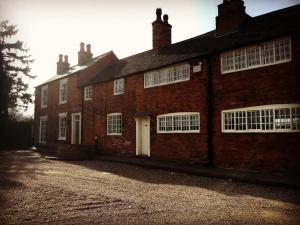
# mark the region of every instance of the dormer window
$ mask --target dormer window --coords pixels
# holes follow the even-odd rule
[[[67,79],[63,79],[61,80],[60,81],[59,97],[59,104],[62,104],[67,103]]]
[[[122,78],[120,79],[114,80],[114,95],[116,95],[123,94],[124,92],[124,79]]]

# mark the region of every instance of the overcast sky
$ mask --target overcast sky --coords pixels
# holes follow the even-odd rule
[[[184,40],[215,29],[215,18],[217,14],[217,5],[223,1],[221,0],[103,0],[0,0],[0,21],[8,19],[11,24],[18,25],[18,38],[26,43],[35,62],[32,66],[32,74],[38,77],[30,82],[30,91],[33,92],[35,86],[50,78],[56,74],[56,63],[60,53],[69,55],[69,61],[71,65],[77,64],[77,54],[80,42],[91,43],[93,52],[94,57],[112,49],[120,59],[152,48],[152,28],[151,24],[155,19],[155,8],[161,7],[163,14],[169,14],[169,22],[172,26],[172,43]],[[245,0],[246,11],[251,16],[256,16],[300,3],[300,0]],[[33,115],[33,106],[26,112]]]

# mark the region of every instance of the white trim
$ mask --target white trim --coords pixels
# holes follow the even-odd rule
[[[290,37],[286,37],[284,38],[280,38],[254,45],[244,46],[246,47],[230,50],[231,51],[222,52],[220,56],[221,66],[221,74],[224,74],[236,72],[253,69],[279,64],[288,62],[292,61],[291,41],[291,39]],[[248,50],[246,49],[254,47],[257,46],[259,47],[260,57],[260,64],[258,65],[252,66],[248,66],[247,57],[247,52],[246,50],[245,61],[245,68],[237,69],[233,69],[224,71],[223,68],[223,57],[230,52],[234,52],[238,50],[244,50],[242,49]],[[286,40],[284,39],[289,40],[289,54],[290,58],[276,61],[275,50],[275,41]],[[263,64],[262,57],[261,45],[267,43],[272,41],[273,45],[274,57],[274,62],[265,64]],[[233,68],[235,64],[235,59],[233,57]]]
[[[81,129],[82,123],[81,125],[82,120],[81,116],[81,112],[77,112],[79,113],[72,113],[71,116],[72,120],[71,125],[71,144],[75,144],[76,141],[75,140],[74,129],[75,131],[74,117],[78,115],[80,116],[79,131],[79,137],[78,137],[79,139],[78,144],[81,144]]]
[[[221,112],[221,127],[222,133],[289,133],[300,132],[300,130],[293,130],[292,127],[292,117],[290,117],[290,128],[282,129],[276,129],[275,126],[275,110],[278,109],[289,109],[290,111],[290,115],[292,114],[291,110],[293,109],[291,108],[296,108],[300,107],[300,104],[274,104],[270,105],[264,105],[248,107],[243,108],[239,108],[223,110]],[[260,123],[260,128],[258,129],[248,129],[248,126],[247,121],[248,123],[247,115],[247,111],[254,111],[256,110],[260,110],[260,122],[262,122],[262,119],[261,110],[273,110],[273,129],[265,130],[262,129],[262,123]],[[245,111],[246,113],[246,130],[236,130],[235,125],[233,130],[225,130],[224,125],[225,127],[224,120],[224,113],[229,112],[234,112],[234,124],[235,122],[235,112],[238,111]]]
[[[67,81],[68,78],[65,78],[60,80],[59,91],[59,104],[63,104],[67,103],[68,95],[68,81],[67,83],[68,79]],[[65,100],[62,100],[62,96],[61,93],[62,87],[65,83],[66,84],[66,88],[65,92],[66,98]]]
[[[46,140],[44,141],[41,140],[41,134],[42,130],[41,125],[42,121],[46,121],[46,128],[47,128],[47,124],[48,116],[40,116],[39,131],[39,143],[46,144]],[[46,130],[46,136],[47,134],[47,129]]]
[[[178,112],[174,113],[171,113],[159,115],[157,117],[157,133],[200,133],[200,113],[198,112]],[[161,131],[159,128],[159,118],[166,117],[172,117],[172,128],[174,127],[173,120],[174,117],[177,116],[192,116],[194,115],[198,116],[198,130],[190,130],[190,128],[191,126],[189,122],[189,130],[175,130],[173,129],[169,131],[165,130],[166,131]]]
[[[92,100],[93,90],[92,85],[91,85],[84,87],[84,99],[85,101],[90,100]]]
[[[107,114],[107,134],[109,136],[121,136],[122,134],[122,118],[123,120],[122,115],[122,113],[109,113],[111,114]],[[109,133],[108,123],[109,119],[108,118],[111,116],[118,116],[116,115],[121,115],[121,121],[120,125],[121,127],[121,131],[120,133],[114,132],[116,133]]]
[[[64,113],[58,113],[58,120],[59,118],[58,123],[58,140],[66,140],[67,132],[67,117],[66,119],[67,115],[67,112],[62,112]],[[61,135],[60,120],[61,118],[65,118],[66,122],[65,123],[65,135],[63,138]]]
[[[46,86],[42,86],[41,89],[41,108],[47,108],[48,98],[48,85],[44,85]],[[45,89],[47,93],[45,103],[45,105],[43,101],[44,95],[44,91]]]

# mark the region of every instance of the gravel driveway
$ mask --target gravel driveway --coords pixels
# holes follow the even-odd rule
[[[0,224],[81,224],[85,225],[96,224],[300,224],[300,191],[282,188],[276,188],[232,182],[226,180],[207,178],[159,170],[147,169],[129,165],[102,161],[65,162],[45,159],[36,152],[27,150],[0,151]]]

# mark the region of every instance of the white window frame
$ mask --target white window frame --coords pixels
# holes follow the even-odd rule
[[[107,135],[111,136],[112,135],[116,135],[121,136],[122,134],[122,113],[109,113],[111,114],[107,114]],[[113,119],[114,117],[118,117],[116,116],[121,116],[119,127],[120,132],[110,132],[109,125],[111,117]],[[117,121],[116,119],[111,122]],[[118,124],[115,124],[115,126],[118,126]],[[113,123],[112,125],[114,125]]]
[[[221,123],[222,133],[279,133],[292,132],[290,133],[296,132],[300,132],[300,128],[296,127],[296,129],[293,129],[292,125],[293,125],[292,109],[299,108],[300,108],[300,104],[276,104],[272,105],[265,105],[242,108],[239,108],[226,110],[222,110],[221,113]],[[275,127],[275,110],[279,110],[280,109],[288,109],[290,110],[290,114],[289,118],[290,122],[289,128],[281,129]],[[258,109],[260,112],[260,128],[252,129],[248,129],[248,123],[247,112],[253,111],[257,111]],[[236,113],[234,112],[239,112],[241,111],[246,112],[246,129],[244,130],[237,130],[235,125],[236,121]],[[263,109],[264,110],[271,110],[272,112],[272,121],[274,122],[264,122],[265,125],[270,125],[268,126],[273,128],[271,129],[263,129],[262,114]],[[234,113],[234,129],[225,129],[225,113]]]
[[[171,113],[159,115],[157,117],[157,133],[200,133],[200,113],[198,112],[178,112],[174,113]],[[191,116],[197,116],[198,118],[198,125],[197,123],[198,129],[191,130],[191,126],[192,126],[190,119]],[[188,128],[187,130],[183,130],[183,125],[182,127],[183,121],[182,117],[188,117]],[[165,128],[164,130],[160,130],[160,118],[165,118]],[[179,120],[177,121],[182,121],[179,123],[181,129],[177,129],[178,127],[179,126],[174,126],[174,118],[178,118]],[[170,126],[167,125],[167,117],[172,119]],[[171,130],[167,130],[167,127],[171,128]]]
[[[257,68],[279,64],[287,62],[289,62],[292,60],[291,39],[290,37],[286,37],[284,38],[276,39],[258,44],[254,45],[252,45],[237,49],[228,51],[221,53],[220,57],[221,65],[221,74],[225,74],[235,72],[252,69]],[[288,51],[287,58],[283,59],[276,60],[275,45],[281,41],[286,42],[284,41],[288,41]],[[253,48],[259,48],[259,51],[260,63],[256,65],[248,65],[247,58],[248,60],[247,51]],[[268,44],[273,46],[273,61],[265,62],[266,61],[263,54],[263,46]],[[236,62],[236,53],[241,51],[245,51],[245,68],[235,68],[237,63]],[[224,66],[222,65],[225,65],[224,61],[226,56],[233,54],[232,66],[229,68],[233,68],[229,70],[224,70]]]
[[[48,123],[47,125],[48,117],[46,116],[40,116],[39,134],[39,143],[44,144],[46,144],[47,140],[47,129]],[[46,123],[45,128],[46,126],[46,130],[44,131],[42,129],[42,123],[44,122]],[[42,132],[44,132],[44,133],[42,136]],[[43,141],[42,138],[42,137],[44,137]]]
[[[190,76],[191,72],[190,64],[186,63],[182,64],[179,64],[168,67],[162,68],[163,69],[149,71],[144,73],[144,88],[149,88],[154,87],[171,84],[190,80]]]
[[[67,78],[63,79],[60,80],[59,93],[59,104],[63,104],[67,103],[68,95],[68,85]],[[64,91],[65,97],[65,99],[63,99],[64,95],[63,97],[63,88],[66,87]],[[65,85],[67,86],[64,86]]]
[[[58,121],[58,140],[66,140],[67,132],[67,112],[63,112],[65,113],[59,113],[58,116],[59,120]],[[61,129],[61,119],[65,119],[65,128],[64,126],[65,132],[65,136],[62,136]]]
[[[48,97],[48,85],[44,85],[46,86],[42,86],[41,89],[41,108],[45,108],[47,107]]]
[[[115,80],[114,81],[114,87],[113,91],[114,95],[119,95],[124,93],[124,78],[119,79]]]
[[[84,99],[85,101],[89,100],[93,100],[92,99],[93,92],[92,85],[89,85],[89,86],[84,87]]]

